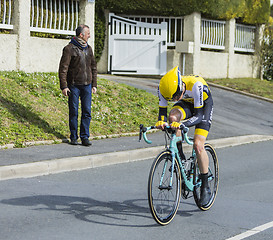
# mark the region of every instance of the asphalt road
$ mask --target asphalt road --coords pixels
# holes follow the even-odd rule
[[[112,239],[150,239],[191,239],[224,240],[250,230],[256,227],[273,221],[272,211],[273,207],[272,151],[273,141],[254,143],[230,148],[217,149],[220,166],[220,185],[218,195],[214,205],[208,212],[202,212],[195,206],[193,198],[182,200],[178,213],[172,223],[167,226],[163,227],[156,224],[150,214],[147,199],[147,178],[152,159],[124,164],[120,164],[87,170],[78,171],[33,178],[8,180],[0,182],[0,225],[1,239],[16,240],[81,239],[107,240]],[[263,231],[254,231],[249,240],[268,240],[273,238],[273,228],[268,227]]]
[[[220,161],[220,188],[216,203],[210,211],[202,212],[197,209],[192,198],[181,203],[177,216],[171,224],[165,227],[161,227],[156,224],[150,215],[147,201],[147,177],[152,160],[110,166],[75,172],[25,179],[15,179],[0,182],[0,225],[1,239],[99,239],[195,239],[228,239],[241,233],[255,234],[248,238],[252,240],[260,239],[265,240],[272,239],[273,233],[272,200],[273,196],[272,179],[272,141],[269,141],[216,150]],[[219,89],[212,88],[214,103],[214,119],[209,139],[216,139],[225,137],[252,134],[258,134],[273,135],[273,104],[264,101]],[[156,94],[158,84],[158,80],[152,79],[141,79],[127,78],[126,83],[138,87]],[[68,149],[75,152],[69,145],[60,144],[59,147],[64,151]],[[125,81],[123,77],[107,76],[116,81]],[[33,156],[33,152],[36,148],[30,148],[29,157]],[[117,143],[121,150],[127,144]],[[41,149],[37,148],[40,157]],[[45,155],[52,154],[48,150]],[[258,226],[262,228],[252,230]],[[235,240],[242,239],[236,236]],[[95,151],[93,146],[90,150]],[[100,140],[107,142],[111,140]],[[56,151],[61,152],[58,147]]]

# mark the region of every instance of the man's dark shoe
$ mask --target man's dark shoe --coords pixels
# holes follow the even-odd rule
[[[90,139],[82,139],[82,145],[87,146],[91,146],[92,145],[91,141],[88,140]]]
[[[201,190],[199,203],[202,207],[206,206],[209,202],[211,197],[211,191],[209,187],[201,187]]]
[[[78,145],[78,143],[77,139],[71,139],[70,144],[73,145]]]

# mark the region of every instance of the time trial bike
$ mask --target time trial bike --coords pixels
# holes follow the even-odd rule
[[[166,149],[161,152],[154,160],[150,170],[148,181],[148,200],[151,213],[156,222],[162,225],[166,225],[170,223],[176,215],[179,205],[181,197],[187,199],[193,195],[195,202],[199,209],[205,211],[210,209],[214,202],[217,194],[219,181],[219,168],[218,159],[215,150],[210,144],[206,143],[205,148],[209,158],[209,163],[208,180],[211,191],[211,196],[209,202],[204,206],[200,206],[200,194],[201,180],[197,162],[196,154],[193,148],[190,155],[184,159],[180,156],[177,146],[177,142],[182,141],[190,145],[193,145],[193,139],[188,136],[188,127],[180,132],[182,132],[181,137],[176,137],[176,131],[169,126],[166,126],[163,131],[165,132]],[[146,143],[151,144],[152,142],[147,137],[146,133],[150,130],[156,128],[155,126],[145,127],[142,124],[140,125],[139,140],[140,142],[142,135]]]

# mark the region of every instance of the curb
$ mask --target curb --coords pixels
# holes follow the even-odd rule
[[[35,162],[30,163],[5,166],[0,167],[0,180],[6,180],[20,178],[26,178],[39,176],[59,173],[93,168],[111,165],[116,164],[125,163],[143,160],[153,158],[161,152],[164,148],[164,145],[159,147],[155,147],[138,149],[134,150],[115,152],[100,154],[78,157],[48,160],[47,161]],[[250,143],[254,143],[258,142],[263,141],[273,140],[273,135],[248,135],[244,136],[234,137],[212,140],[211,139],[210,144],[217,148],[230,147]],[[186,144],[184,152],[191,152],[192,147]]]
[[[47,145],[63,143],[67,143],[70,141],[67,139],[57,139],[55,140],[51,140],[35,141],[25,142],[21,145],[24,147],[27,147],[41,145]],[[138,136],[139,134],[139,132],[133,132],[129,133],[125,133],[108,135],[103,135],[91,137],[88,139],[93,140],[98,140],[110,138],[115,138],[133,136]],[[0,150],[8,149],[12,149],[15,148],[15,144],[7,144],[5,145],[0,145]],[[148,134],[158,132],[156,131],[160,131],[156,129],[152,129],[154,130],[150,130]]]

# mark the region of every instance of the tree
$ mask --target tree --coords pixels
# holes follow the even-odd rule
[[[263,78],[270,81],[273,81],[273,18],[271,17],[270,16],[269,21],[266,25],[264,31],[264,37],[262,42],[261,53],[261,59],[263,71]]]

